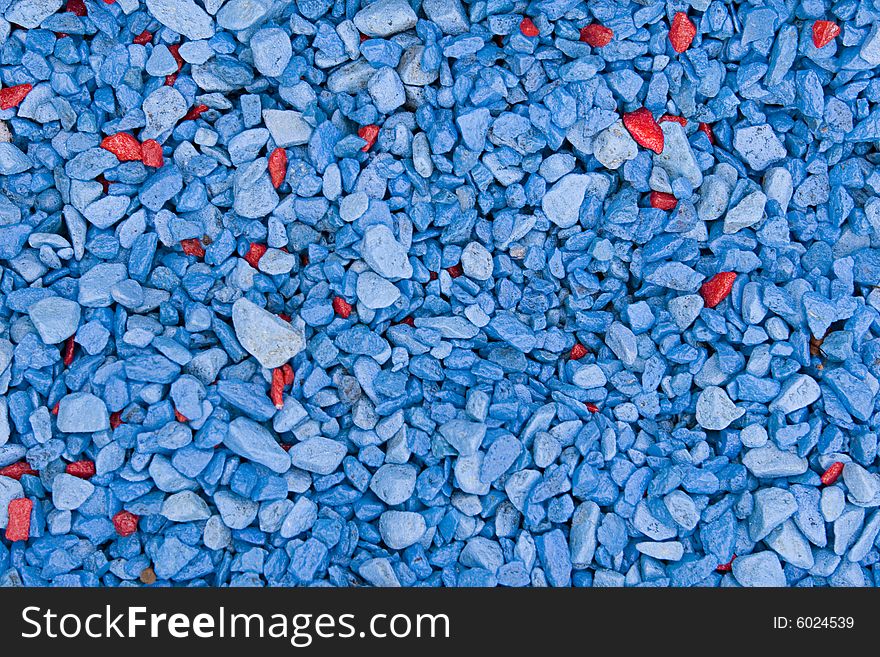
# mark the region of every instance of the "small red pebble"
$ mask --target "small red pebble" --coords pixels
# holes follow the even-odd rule
[[[185,62],[179,52],[181,44],[176,44],[168,46],[169,53],[171,53],[177,64],[178,70],[179,71],[181,70]]]
[[[429,281],[433,281],[438,279],[438,273],[433,271],[429,271]]]
[[[700,122],[698,125],[698,130],[703,132],[707,137],[710,143],[710,144],[714,144],[715,140],[713,132],[710,125],[704,122]]]
[[[189,422],[189,419],[178,411],[177,409],[174,409],[174,415],[177,422],[181,423],[185,423]]]
[[[571,348],[569,356],[570,360],[578,360],[586,356],[590,352],[582,343],[577,343]]]
[[[272,374],[272,380],[270,388],[270,399],[275,407],[279,410],[283,408],[284,375],[281,368],[274,368]]]
[[[674,50],[679,53],[686,51],[691,45],[697,31],[695,24],[690,19],[685,12],[680,11],[675,14],[668,36],[670,42]]]
[[[812,30],[812,40],[816,48],[821,48],[827,45],[832,41],[840,34],[841,30],[839,26],[833,22],[825,20],[818,20],[813,23]]]
[[[704,283],[700,289],[700,294],[703,298],[706,307],[710,308],[714,308],[724,300],[730,293],[735,280],[737,276],[736,272],[720,272]]]
[[[173,86],[177,79],[179,73],[174,73],[165,76],[164,86]],[[187,120],[185,116],[183,120]]]
[[[2,476],[17,480],[20,480],[22,476],[27,475],[38,476],[39,472],[32,469],[30,465],[27,461],[21,461],[4,467],[0,469],[0,476]]]
[[[662,153],[664,146],[664,135],[659,125],[655,120],[649,109],[643,107],[629,113],[623,115],[623,121],[624,125],[635,141],[640,145],[653,151],[658,154]]]
[[[158,168],[163,167],[164,161],[162,146],[156,141],[152,139],[148,139],[143,142],[142,146],[142,160],[144,165],[149,167]]]
[[[721,564],[716,567],[716,572],[721,573],[726,573],[732,571],[732,565],[733,561],[738,557],[734,554],[730,560],[730,561],[724,564]]]
[[[8,505],[8,521],[5,533],[5,538],[11,542],[26,540],[29,538],[30,526],[30,517],[33,506],[33,502],[27,498],[17,498],[10,501]]]
[[[292,385],[294,381],[294,372],[290,364],[286,363],[280,367],[283,375],[284,381],[284,385],[287,386]]]
[[[411,327],[415,327],[414,317],[408,316],[401,320],[400,324],[403,324],[407,325]]]
[[[352,307],[344,298],[337,296],[332,300],[332,306],[335,313],[344,319],[347,319],[351,313]]]
[[[184,239],[180,243],[183,250],[186,255],[195,256],[200,258],[204,257],[206,252],[198,238]]]
[[[579,40],[586,43],[592,47],[596,48],[603,47],[609,44],[613,37],[613,30],[603,25],[594,23],[581,28]]]
[[[120,162],[135,161],[140,161],[143,159],[142,146],[135,137],[127,133],[120,132],[104,138],[99,146],[104,149],[114,154]]]
[[[114,4],[116,0],[103,0],[105,4],[111,5],[109,4]]]
[[[74,336],[71,336],[66,339],[63,349],[62,356],[63,362],[65,366],[70,366],[74,360],[75,346]]]
[[[841,474],[844,468],[844,463],[840,462],[834,462],[825,470],[820,479],[822,484],[827,486],[835,483]]]
[[[127,537],[133,534],[137,531],[139,519],[140,517],[127,511],[121,511],[113,516],[112,521],[116,530],[117,534],[123,537]]]
[[[209,107],[203,104],[199,104],[192,107],[187,113],[181,120],[182,121],[197,120],[204,112],[208,111]]]
[[[310,264],[310,260],[309,256],[307,252],[304,252],[300,254],[300,263],[302,267],[306,267]]]
[[[286,177],[288,161],[287,155],[285,150],[281,148],[275,148],[272,152],[268,160],[268,169],[273,187],[277,189],[282,185]]]
[[[81,461],[72,462],[67,464],[66,469],[67,474],[84,479],[88,479],[96,474],[96,470],[94,462],[87,460],[79,460]]]
[[[147,30],[145,30],[133,38],[133,43],[140,45],[145,45],[151,42],[153,37],[153,34]]]
[[[279,313],[277,316],[285,321],[289,322],[291,321],[291,317],[289,314],[285,313]]]
[[[358,131],[358,136],[366,142],[365,146],[360,149],[364,152],[368,152],[377,141],[380,129],[378,125],[371,124],[361,127]]]
[[[81,17],[85,17],[87,14],[87,10],[83,0],[67,0],[65,12],[73,13],[77,16]]]
[[[531,19],[527,17],[522,19],[520,26],[520,30],[523,35],[527,37],[535,37],[539,35],[539,30]]]
[[[57,416],[60,409],[60,402],[58,402],[52,407],[51,412],[52,414]]]
[[[248,253],[243,258],[256,270],[260,260],[268,249],[267,245],[261,243],[251,242]]]
[[[585,405],[587,409],[590,413],[598,413],[599,409],[597,405],[591,402],[587,402]]]
[[[32,90],[32,84],[26,83],[0,89],[0,110],[6,110],[18,106]]]
[[[670,211],[676,208],[678,201],[674,195],[664,192],[652,191],[649,198],[651,207],[653,208]]]
[[[111,429],[115,429],[119,427],[123,422],[121,415],[122,415],[121,411],[116,411],[110,414],[109,422]]]
[[[669,121],[677,123],[684,127],[686,126],[688,122],[686,118],[679,116],[667,114],[663,114],[659,120],[659,122]]]
[[[463,275],[463,270],[461,264],[456,264],[446,269],[447,273],[454,279],[459,277]]]

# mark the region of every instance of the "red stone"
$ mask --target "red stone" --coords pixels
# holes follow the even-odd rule
[[[523,35],[527,37],[537,37],[539,34],[539,30],[531,19],[525,16],[522,20],[520,24],[520,30]]]
[[[251,242],[248,253],[243,257],[254,269],[258,269],[258,263],[268,249],[267,245],[261,243]]]
[[[272,374],[272,380],[270,388],[270,399],[275,407],[279,410],[283,408],[284,375],[281,368],[274,368]]]
[[[20,461],[4,467],[0,469],[0,476],[2,476],[17,480],[20,480],[22,476],[27,475],[38,476],[39,472],[32,469],[30,465],[27,461]]]
[[[463,270],[461,264],[456,264],[446,269],[447,273],[454,279],[459,277],[463,275]]]
[[[577,343],[571,348],[569,356],[570,360],[578,360],[586,356],[590,352],[582,343]]]
[[[181,120],[184,121],[195,120],[199,118],[204,112],[208,111],[209,107],[203,104],[199,104],[192,107],[187,113]]]
[[[51,410],[52,414],[57,416],[60,409],[60,402],[56,402],[56,403]]]
[[[586,43],[592,47],[596,48],[603,47],[609,44],[613,38],[613,30],[603,25],[594,23],[581,28],[579,40]]]
[[[27,498],[17,498],[10,501],[8,507],[8,521],[5,534],[5,538],[11,542],[26,540],[29,538],[30,526],[30,517],[33,506],[33,502]]]
[[[827,45],[832,41],[840,34],[841,30],[839,26],[831,21],[823,20],[818,20],[813,23],[812,30],[812,40],[816,48],[821,48]]]
[[[135,161],[142,161],[143,157],[142,146],[135,137],[127,133],[120,132],[104,138],[99,146],[104,149],[114,154],[120,162]]]
[[[0,89],[0,110],[6,110],[18,106],[32,90],[32,84],[26,83]]]
[[[185,254],[202,258],[204,257],[206,252],[198,238],[181,240],[180,244]]]
[[[433,271],[429,271],[429,281],[433,281],[438,279],[438,273]]]
[[[651,207],[668,211],[676,208],[678,201],[674,195],[664,192],[652,191],[649,198]]]
[[[333,299],[332,304],[333,309],[336,314],[346,320],[350,315],[353,307],[343,298],[338,296]]]
[[[122,415],[121,411],[116,411],[110,414],[109,422],[111,429],[115,429],[123,423],[121,415]]]
[[[700,122],[698,125],[698,130],[704,133],[707,137],[710,143],[710,144],[714,144],[715,140],[713,132],[710,125],[704,122]]]
[[[176,44],[168,46],[169,53],[171,53],[177,64],[178,72],[181,70],[185,62],[179,52],[181,44]]]
[[[713,308],[722,302],[730,293],[737,276],[736,272],[720,272],[704,283],[700,289],[700,293],[704,300],[706,307]]]
[[[585,405],[587,409],[590,413],[598,413],[599,409],[597,405],[591,402],[587,402]]]
[[[368,152],[377,141],[380,129],[378,125],[371,124],[361,127],[358,131],[358,136],[366,142],[365,146],[360,149],[364,152]]]
[[[670,42],[674,50],[679,53],[685,52],[691,45],[696,34],[697,30],[695,25],[690,19],[685,12],[680,11],[675,14],[668,36]]]
[[[133,38],[133,43],[141,45],[149,44],[152,40],[153,34],[147,30],[145,30]]]
[[[87,10],[83,0],[67,0],[65,11],[68,12],[73,13],[77,16],[81,17],[85,17],[87,14]]]
[[[66,469],[66,473],[83,479],[88,479],[96,474],[96,470],[94,462],[87,460],[81,460],[67,464]]]
[[[834,462],[825,470],[820,479],[822,484],[827,486],[835,483],[841,474],[844,468],[844,463],[840,462]]]
[[[66,339],[63,349],[62,354],[62,359],[65,366],[70,366],[74,359],[75,349],[75,345],[74,336],[71,336]]]
[[[721,564],[716,567],[716,572],[721,573],[726,573],[732,571],[732,565],[733,561],[738,557],[734,554],[730,560],[730,561],[724,564]]]
[[[623,121],[624,125],[634,140],[641,146],[649,149],[657,153],[662,153],[664,145],[664,135],[659,125],[655,120],[652,114],[648,109],[644,107],[623,115]]]
[[[414,317],[408,316],[401,320],[400,324],[403,324],[407,325],[411,327],[415,327]]]
[[[283,375],[284,381],[284,386],[289,386],[293,384],[294,380],[294,372],[290,364],[286,363],[280,367]]]
[[[190,420],[176,409],[174,409],[174,415],[177,422],[182,423],[186,423]]]
[[[165,86],[173,86],[177,79],[179,73],[171,73],[173,74],[166,75],[164,83]],[[183,120],[187,120],[185,116]]]
[[[116,530],[117,534],[123,537],[127,537],[133,534],[137,531],[139,519],[140,517],[127,511],[121,511],[113,516],[112,521]]]
[[[164,161],[162,146],[156,141],[152,139],[147,139],[142,144],[142,160],[144,165],[149,167],[158,168],[163,167]]]
[[[688,122],[686,118],[679,116],[667,114],[663,114],[659,120],[660,124],[665,121],[669,121],[678,123],[685,128]]]
[[[268,168],[272,184],[275,189],[279,188],[283,183],[286,177],[288,161],[287,155],[285,150],[281,148],[275,148],[272,152],[268,160]]]

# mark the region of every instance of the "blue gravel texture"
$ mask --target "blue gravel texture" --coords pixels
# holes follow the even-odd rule
[[[880,586],[880,381],[880,0],[0,0],[0,586]]]

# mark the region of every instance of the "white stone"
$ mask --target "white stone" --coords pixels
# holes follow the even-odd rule
[[[618,121],[595,136],[593,147],[593,153],[597,160],[605,167],[609,169],[618,169],[627,161],[634,159],[638,153],[638,146],[624,126],[622,120]]]
[[[359,301],[368,308],[376,310],[385,308],[394,304],[400,297],[400,293],[396,286],[392,283],[371,271],[365,271],[358,276],[356,287],[356,293]]]
[[[390,280],[411,278],[413,272],[412,267],[408,259],[407,249],[399,242],[395,238],[390,229],[385,224],[375,224],[366,229],[361,246],[362,257],[369,267],[382,277]]]
[[[491,278],[493,271],[493,262],[491,253],[479,242],[470,242],[463,250],[461,256],[461,264],[465,275],[475,280],[483,281]]]
[[[299,322],[295,325],[288,322],[258,306],[243,296],[233,304],[232,313],[233,324],[236,336],[244,349],[258,360],[262,366],[271,369],[279,367],[287,362],[305,348],[305,340],[304,329]]]

